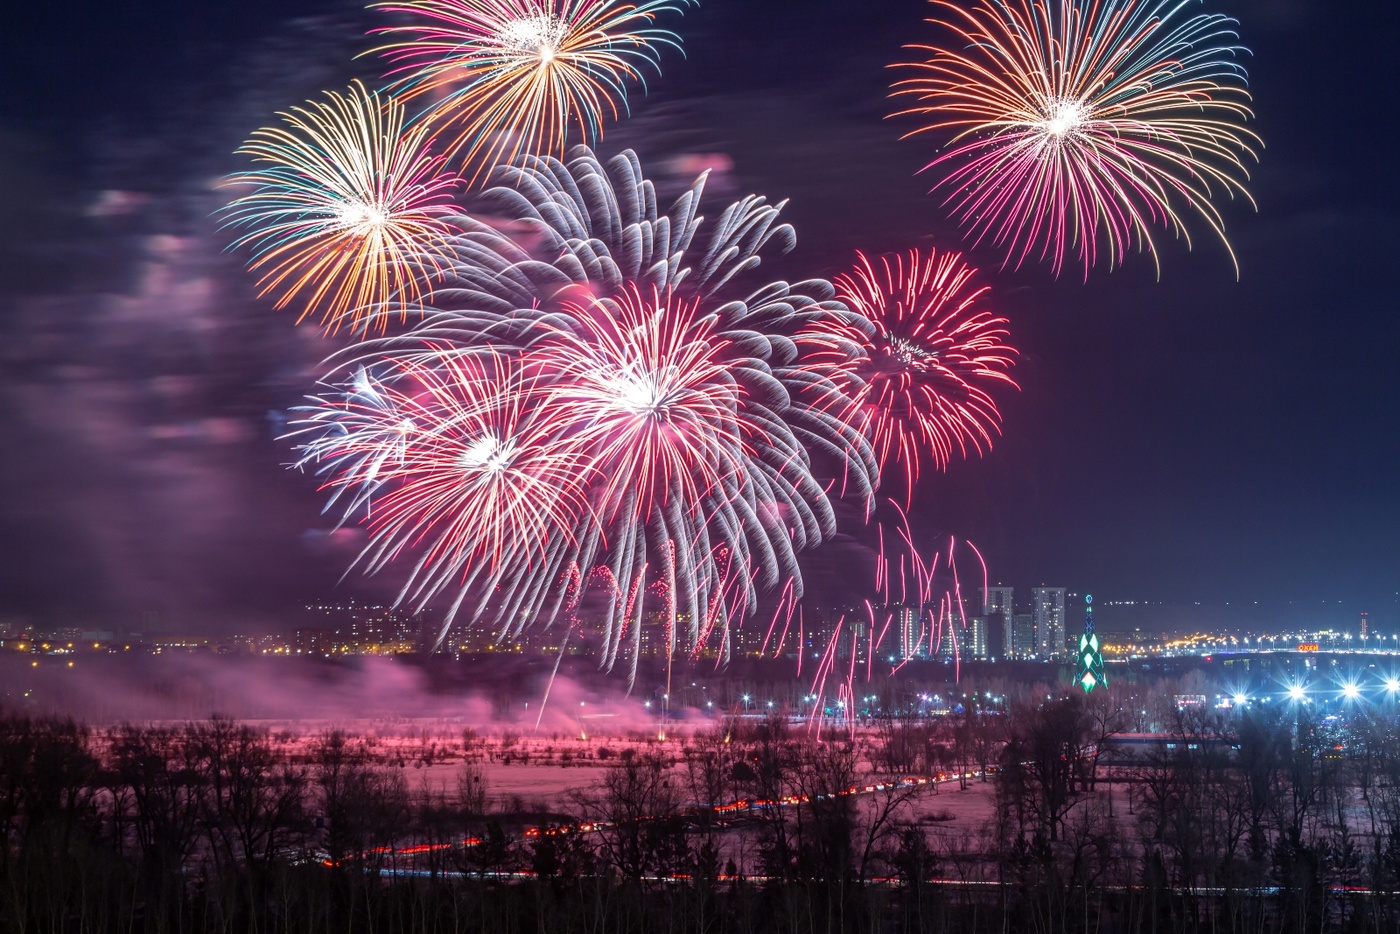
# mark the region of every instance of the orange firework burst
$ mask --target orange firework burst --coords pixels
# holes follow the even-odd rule
[[[275,294],[278,309],[298,301],[301,309],[298,321],[316,313],[329,332],[348,322],[352,329],[383,328],[394,309],[402,318],[419,299],[424,282],[439,273],[440,247],[455,228],[448,218],[457,210],[450,200],[461,179],[442,170],[444,156],[432,154],[428,126],[407,127],[403,105],[355,82],[346,95],[327,91],[327,99],[282,113],[283,126],[259,129],[240,150],[261,165],[230,179],[231,184],[255,186],[225,208],[231,223],[253,228],[233,245],[250,244],[256,255],[251,267],[260,272],[260,294]]]
[[[1224,220],[1211,198],[1219,193],[1248,199],[1246,162],[1263,143],[1241,124],[1252,117],[1233,19],[1219,14],[1189,14],[1190,0],[979,0],[974,4],[932,0],[951,39],[940,46],[910,46],[931,56],[906,66],[917,73],[895,84],[895,95],[914,97],[917,103],[901,113],[926,116],[931,122],[914,132],[939,131],[952,136],[945,150],[926,167],[948,170],[937,186],[947,192],[945,202],[976,239],[1005,249],[1008,265],[1048,258],[1056,275],[1076,252],[1086,274],[1104,254],[1112,268],[1135,246],[1158,257],[1153,228],[1165,228],[1191,243],[1185,215],[1198,215],[1225,243]]]
[[[656,44],[680,45],[674,33],[651,26],[658,12],[679,11],[688,0],[663,0],[630,4],[609,0],[398,0],[373,6],[410,18],[406,24],[375,30],[394,40],[378,49],[396,66],[390,73],[406,100],[424,96],[432,101],[424,119],[447,130],[450,156],[462,155],[474,181],[499,163],[510,161],[523,152],[562,155],[571,128],[582,132],[588,144],[599,138],[605,114],[615,119],[626,100],[625,81],[642,79],[640,65],[656,65]]]

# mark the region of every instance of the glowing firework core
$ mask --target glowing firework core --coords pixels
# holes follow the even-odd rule
[[[469,445],[461,455],[459,461],[462,467],[487,473],[498,473],[509,468],[515,456],[515,444],[513,440],[502,441],[493,434],[488,433]]]
[[[1050,102],[1045,119],[1038,124],[1046,136],[1058,142],[1080,128],[1086,123],[1089,116],[1088,110],[1082,100],[1071,98],[1059,98]]]
[[[548,63],[553,60],[567,36],[568,30],[567,24],[554,15],[541,13],[508,21],[502,24],[497,36],[503,48],[526,57],[537,56],[541,63]]]
[[[891,337],[889,343],[889,354],[906,367],[921,371],[928,369],[932,362],[937,360],[938,354],[925,347],[916,341],[900,337]]]
[[[675,397],[675,392],[669,385],[669,381],[664,373],[642,372],[630,366],[623,370],[603,377],[604,382],[612,392],[620,409],[639,416],[664,416],[667,405]]]
[[[361,237],[369,235],[372,231],[385,227],[393,217],[382,205],[365,203],[361,201],[351,201],[339,207],[336,211],[336,217],[342,229]]]

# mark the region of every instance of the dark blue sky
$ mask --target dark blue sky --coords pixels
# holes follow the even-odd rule
[[[1220,603],[1342,600],[1347,608],[1394,614],[1400,583],[1400,394],[1394,268],[1400,205],[1389,104],[1393,44],[1400,18],[1393,3],[1339,5],[1321,0],[1212,0],[1205,7],[1239,17],[1264,154],[1251,188],[1260,206],[1225,209],[1242,276],[1199,224],[1196,252],[1166,243],[1159,283],[1148,258],[1133,256],[1123,270],[1052,279],[1045,267],[1002,273],[996,253],[973,250],[1022,351],[1020,394],[1004,400],[1005,437],[992,453],[927,480],[916,510],[921,524],[971,537],[988,555],[995,576],[1016,584],[1062,583],[1112,598]],[[217,201],[208,181],[238,165],[228,152],[272,111],[368,69],[357,33],[374,15],[323,0],[270,3],[76,3],[13,12],[0,54],[0,165],[11,193],[0,207],[0,337],[5,341],[0,424],[0,615],[164,613],[174,620],[275,615],[281,605],[332,589],[343,558],[309,530],[324,527],[311,485],[280,469],[288,453],[271,439],[264,413],[295,403],[318,343],[254,301],[206,216]],[[932,39],[923,0],[780,2],[776,0],[706,0],[670,24],[686,41],[686,60],[670,53],[630,121],[608,131],[603,150],[635,145],[650,164],[682,152],[726,152],[739,186],[790,201],[800,246],[777,266],[786,276],[835,275],[854,253],[962,242],[915,171],[931,157],[930,142],[897,139],[912,124],[886,120],[887,63],[903,58],[901,43]],[[137,202],[93,210],[106,188],[133,193]]]

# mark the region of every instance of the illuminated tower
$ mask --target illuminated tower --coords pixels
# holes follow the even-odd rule
[[[1033,587],[1033,609],[1037,647],[1034,651],[1044,660],[1060,658],[1068,651],[1066,636],[1066,587]]]
[[[1095,631],[1092,613],[1092,594],[1085,594],[1086,607],[1085,626],[1079,641],[1078,650],[1079,671],[1076,679],[1087,695],[1095,688],[1107,683],[1099,640]]]

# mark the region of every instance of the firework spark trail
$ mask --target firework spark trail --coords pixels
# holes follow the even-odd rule
[[[797,614],[798,625],[797,636],[797,662],[795,674],[796,678],[801,679],[802,675],[802,666],[806,645],[806,632],[805,619],[800,605]]]
[[[444,156],[432,154],[428,127],[408,127],[403,105],[355,82],[346,95],[328,91],[326,101],[313,101],[282,114],[283,126],[259,129],[239,151],[252,157],[258,167],[228,178],[228,186],[252,186],[254,190],[225,206],[226,224],[251,228],[232,245],[252,248],[260,294],[274,294],[279,310],[295,302],[300,306],[299,320],[318,316],[328,332],[347,324],[354,330],[383,329],[394,314],[404,319],[427,285],[441,273],[440,251],[455,228],[449,217],[457,212],[451,200],[462,180],[444,170]]]
[[[1154,228],[1164,228],[1192,244],[1183,213],[1196,214],[1219,236],[1239,274],[1238,262],[1225,236],[1223,216],[1211,200],[1216,192],[1248,199],[1246,159],[1256,159],[1263,142],[1241,124],[1252,117],[1235,20],[1221,14],[1184,14],[1191,0],[982,0],[969,8],[944,0],[931,0],[939,9],[938,22],[958,37],[947,46],[909,46],[930,56],[926,61],[901,65],[918,73],[894,84],[894,96],[911,96],[917,103],[896,115],[929,116],[931,122],[910,134],[944,130],[954,135],[948,149],[925,168],[948,170],[934,188],[948,190],[945,201],[978,243],[987,240],[1006,251],[1006,264],[1019,268],[1028,258],[1049,259],[1057,276],[1069,255],[1077,252],[1086,276],[1104,254],[1111,268],[1122,262],[1130,246],[1150,252],[1161,274]]]
[[[569,641],[573,631],[573,626],[571,625],[566,628],[556,659],[539,705],[539,711],[534,729],[538,732],[563,658],[565,656]]]
[[[813,674],[811,693],[813,700],[813,707],[809,719],[809,730],[818,736],[824,715],[827,679],[833,669],[838,651],[837,647],[843,635],[843,627],[845,620],[844,615],[839,617],[826,647]]]
[[[933,583],[933,571],[938,558],[935,554],[932,564],[926,562],[915,545],[907,511],[898,501],[889,498],[884,502],[896,515],[893,527],[896,533],[887,545],[886,522],[877,522],[877,539],[879,546],[877,553],[875,584],[876,593],[886,605],[912,603],[923,607],[930,602]],[[898,592],[893,587],[893,577],[890,568],[896,564],[900,570]]]
[[[388,58],[393,89],[407,100],[422,98],[428,103],[422,120],[448,137],[448,153],[462,158],[474,183],[498,164],[510,162],[523,153],[562,156],[569,137],[592,146],[601,136],[605,118],[617,119],[626,105],[627,83],[645,84],[643,68],[659,68],[659,46],[681,47],[678,35],[653,25],[660,14],[681,13],[690,0],[643,0],[637,4],[612,0],[393,0],[371,6],[401,19],[401,23],[373,30],[390,41],[375,50]]]
[[[813,675],[811,694],[813,707],[808,719],[808,729],[815,738],[819,737],[822,723],[826,720],[827,682],[836,670],[836,663],[842,656],[842,649],[849,643],[847,657],[849,661],[844,677],[836,686],[836,706],[839,713],[834,715],[848,730],[854,727],[856,712],[854,687],[860,648],[861,635],[858,627],[848,625],[848,617],[843,614],[838,617],[831,636]],[[868,628],[866,638],[869,657],[876,647],[873,642],[873,631]]]
[[[856,407],[855,422],[871,441],[884,478],[897,470],[903,474],[906,504],[911,502],[923,459],[943,470],[955,453],[963,457],[989,450],[1002,422],[992,391],[1019,388],[1008,372],[1018,352],[1008,344],[1007,320],[985,309],[988,288],[971,286],[975,272],[958,253],[929,250],[872,259],[860,253],[855,269],[836,278],[837,296],[874,328],[811,326],[797,338],[805,360],[814,371],[837,384]]]
[[[938,642],[931,647],[934,655],[941,651],[943,637],[949,639],[955,667],[955,680],[960,679],[961,655],[958,631],[960,622],[966,630],[968,615],[961,574],[958,567],[958,551],[964,547],[971,552],[980,570],[981,594],[985,594],[988,586],[988,574],[985,559],[973,543],[949,536],[943,549],[936,553],[929,567],[930,577],[934,574],[940,561],[946,569],[947,585],[940,593],[936,631]]]
[[[965,570],[970,561],[978,570],[983,594],[988,584],[986,561],[974,544],[950,535],[943,539],[932,550],[918,548],[906,512],[896,500],[885,499],[877,513],[875,534],[879,545],[874,570],[875,597],[864,599],[859,627],[844,613],[833,629],[813,676],[813,691],[822,706],[836,646],[853,637],[852,651],[858,653],[862,625],[866,650],[863,676],[868,684],[875,680],[877,655],[885,657],[889,665],[888,674],[895,674],[912,660],[949,655],[954,663],[955,679],[960,678],[962,651],[968,637],[968,588],[964,586]],[[847,686],[854,690],[854,659]]]
[[[501,635],[558,617],[570,568],[606,568],[616,584],[607,599],[605,665],[630,653],[635,677],[637,627],[647,613],[649,574],[666,578],[665,614],[687,620],[684,647],[693,652],[713,638],[727,659],[729,633],[758,606],[759,593],[791,588],[791,600],[802,597],[797,557],[835,532],[835,515],[827,490],[812,474],[815,455],[847,475],[846,494],[869,502],[879,475],[872,446],[849,420],[853,410],[835,382],[802,362],[794,336],[811,327],[860,331],[865,320],[836,300],[827,281],[774,282],[747,293],[735,291],[735,277],[756,268],[766,245],[791,245],[793,233],[763,199],[751,195],[729,206],[711,226],[697,214],[704,175],[663,215],[633,153],[624,153],[605,168],[582,148],[568,162],[532,157],[497,174],[502,184],[486,194],[499,214],[529,226],[539,246],[529,252],[494,226],[460,217],[462,233],[451,241],[442,281],[423,297],[424,321],[410,331],[361,343],[330,361],[331,366],[432,374],[490,353],[509,360],[530,404],[517,415],[533,431],[531,453],[558,455],[549,468],[569,475],[584,500],[567,532],[521,547],[497,536],[500,554],[484,554],[481,533],[453,519],[445,501],[440,528],[471,536],[465,545],[444,540],[425,550],[401,536],[381,532],[367,552],[375,569],[400,552],[419,551],[406,593],[421,604],[454,587],[459,591],[442,633],[461,609],[473,621],[495,620]],[[301,427],[312,436],[303,460],[328,459],[341,469],[337,485],[361,484],[351,499],[354,513],[395,493],[384,466],[402,455],[384,421],[405,406],[356,404],[346,399],[315,399]],[[455,489],[457,464],[443,459],[437,483]],[[465,515],[482,507],[464,498],[455,502]],[[632,652],[622,653],[624,633],[632,633]],[[347,452],[345,436],[365,441]]]
[[[759,652],[759,656],[766,656],[770,642],[774,645],[774,658],[777,658],[786,642],[794,615],[800,614],[801,608],[799,601],[795,599],[795,592],[792,581],[788,581],[784,586],[780,595],[772,618],[767,628]],[[782,630],[780,635],[774,640],[774,631],[780,618],[782,622]],[[801,644],[799,640],[798,660],[800,670]]]
[[[885,637],[893,620],[893,614],[887,614],[877,636],[877,619],[873,603],[867,599],[863,604],[866,610],[867,652],[866,683],[873,683],[874,662],[878,646],[882,644]],[[912,648],[917,652],[917,644]]]

